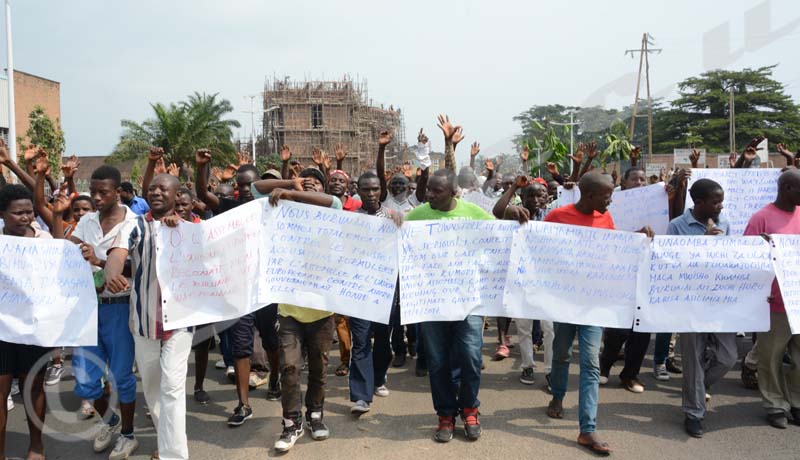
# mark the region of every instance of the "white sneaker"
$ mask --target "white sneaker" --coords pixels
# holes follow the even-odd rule
[[[86,420],[92,418],[95,414],[95,410],[91,401],[87,400],[82,400],[81,407],[78,412],[78,420]]]
[[[233,378],[235,375],[235,370],[233,366],[228,366],[226,370],[226,377],[231,378]]]
[[[374,392],[375,395],[381,397],[388,397],[390,393],[389,389],[384,385],[380,385],[382,386],[377,387]]]
[[[670,381],[670,376],[665,364],[655,365],[653,372],[655,378],[660,381]]]
[[[14,379],[12,382],[10,396],[15,396],[19,394],[20,394],[18,379]]]
[[[10,411],[14,409],[15,407],[15,405],[11,396],[8,396],[7,401],[7,411]]]
[[[355,403],[355,405],[351,407],[351,411],[350,409],[351,414],[355,414],[359,415],[370,411],[370,404],[362,400],[360,400]]]
[[[219,359],[215,364],[215,368],[218,369],[226,369],[226,365],[225,364],[224,359]]]
[[[131,454],[138,448],[138,442],[136,438],[130,438],[120,435],[117,439],[114,447],[109,456],[109,460],[123,460],[128,459]]]
[[[300,426],[289,420],[284,419],[283,424],[283,430],[279,438],[274,445],[275,450],[279,452],[285,452],[289,451],[303,434],[304,430],[302,421],[298,421]]]
[[[599,380],[599,384],[601,385],[605,385],[608,383],[609,379],[609,377],[608,376],[600,375]]]
[[[101,420],[98,424],[102,425],[94,440],[93,448],[95,452],[102,452],[108,448],[111,445],[114,435],[121,430],[121,421],[114,426],[113,427]]]

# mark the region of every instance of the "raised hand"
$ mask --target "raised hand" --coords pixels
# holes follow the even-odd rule
[[[522,162],[527,162],[529,158],[530,154],[530,151],[527,145],[525,145],[520,152],[520,158]]]
[[[50,164],[46,156],[39,156],[35,158],[34,169],[35,174],[45,176],[49,175],[50,171]]]
[[[698,164],[701,154],[700,150],[696,149],[692,149],[692,152],[689,157],[691,164],[693,168],[697,168]]]
[[[330,170],[332,163],[331,159],[327,152],[323,151],[322,154],[322,168],[323,166],[325,170]]]
[[[336,144],[334,148],[334,152],[335,156],[337,162],[340,162],[344,160],[346,156],[346,152],[344,146],[341,144]]]
[[[757,152],[756,148],[752,146],[748,146],[744,151],[743,155],[746,161],[752,161],[756,158],[757,154]]]
[[[427,144],[429,139],[428,138],[424,133],[423,130],[423,128],[420,128],[420,130],[418,134],[418,142],[420,143]]]
[[[207,165],[212,159],[210,149],[199,149],[195,151],[195,156],[196,164],[199,166]]]
[[[504,219],[509,220],[515,220],[522,224],[527,223],[530,219],[530,212],[525,208],[521,206],[508,206],[504,212]]]
[[[323,163],[323,153],[320,149],[315,147],[312,151],[312,160],[317,166],[321,168]]]
[[[618,184],[619,175],[616,169],[614,169],[611,174],[612,180],[614,185],[616,186],[617,182]]]
[[[631,152],[630,156],[632,160],[637,160],[640,158],[641,154],[641,147],[639,146],[634,146],[634,147],[631,151]]]
[[[281,153],[280,152],[281,161],[288,161],[291,159],[292,155],[289,146],[285,145],[282,146]]]
[[[161,159],[157,160],[154,168],[154,174],[158,175],[159,174],[163,174],[167,172],[167,170],[164,159],[160,158]]]
[[[527,186],[530,182],[529,178],[528,177],[524,175],[519,175],[521,176],[517,176],[514,182],[514,186],[517,188],[523,188]]]
[[[160,147],[151,147],[149,150],[148,155],[148,159],[152,161],[156,161],[162,158],[164,154],[164,149]]]
[[[138,189],[143,191],[143,195],[144,194],[143,185],[143,176],[138,176],[136,180],[137,186],[138,184]]]
[[[63,174],[65,178],[69,178],[74,177],[75,172],[77,171],[80,165],[80,161],[74,154],[62,164],[61,169]]]
[[[227,165],[221,175],[221,179],[223,182],[227,182],[233,179],[233,178],[236,174],[239,168],[235,165],[229,164],[228,167]]]
[[[499,168],[503,163],[504,162],[503,157],[496,157],[494,162],[496,167]]]
[[[35,160],[37,156],[41,155],[42,153],[46,154],[42,148],[34,144],[30,144],[24,152],[23,156],[25,163],[29,163]]]
[[[730,169],[731,168],[734,168],[736,164],[737,158],[735,153],[733,151],[729,156],[728,160]]]
[[[464,137],[463,130],[461,126],[457,126],[455,129],[453,134],[451,138],[451,141],[454,146],[464,139]]]
[[[175,177],[179,177],[180,170],[176,163],[171,163],[167,168],[167,172],[171,175]]]
[[[776,146],[776,150],[782,155],[784,156],[788,155],[792,157],[794,157],[793,156],[792,152],[788,150],[786,146],[782,143],[778,143]]]
[[[216,167],[212,167],[210,172],[211,172],[212,177],[214,177],[218,182],[222,182],[222,171],[220,168]]]
[[[494,171],[494,165],[491,159],[488,159],[484,160],[484,165],[488,172],[489,171]]]
[[[596,141],[595,143],[594,141],[589,143],[587,147],[586,154],[588,158],[589,161],[593,160],[598,155],[598,151],[596,149]]]
[[[477,156],[480,151],[480,145],[476,140],[471,146],[470,152],[470,156],[473,157]]]
[[[568,156],[573,162],[575,166],[579,166],[582,164],[584,157],[584,151],[585,147],[583,143],[579,142],[576,150],[574,154]]]
[[[452,137],[455,131],[455,126],[452,125],[449,119],[449,116],[440,114],[438,117],[438,122],[437,126],[441,129],[444,135],[446,141],[449,141]]]
[[[379,146],[385,147],[387,145],[392,141],[393,136],[391,132],[387,130],[382,130],[379,135],[378,142]]]
[[[239,152],[237,154],[238,160],[240,167],[241,165],[250,164],[251,160],[249,156],[246,152]]]
[[[546,165],[546,169],[551,175],[556,176],[560,173],[559,172],[557,164],[553,162],[547,162]]]
[[[404,176],[410,179],[413,177],[411,164],[407,161],[403,163],[402,168],[402,172]]]

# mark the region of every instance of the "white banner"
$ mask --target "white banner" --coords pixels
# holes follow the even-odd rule
[[[649,303],[636,310],[635,330],[645,332],[758,332],[770,329],[767,299],[774,276],[770,261],[769,246],[760,236],[735,237],[687,236],[656,236],[652,245],[649,264]]]
[[[448,321],[461,320],[472,314],[503,316],[502,300],[506,274],[511,250],[512,232],[520,227],[519,223],[512,221],[470,221],[440,220],[436,221],[409,221],[404,223],[400,233],[400,282],[401,324],[409,324],[427,321]]]
[[[665,184],[661,182],[656,184],[624,190],[615,191],[612,196],[612,202],[608,209],[611,214],[616,230],[631,231],[637,231],[648,224],[656,234],[665,234],[669,221],[668,197],[665,188]]]
[[[259,300],[262,304],[283,303],[332,312],[386,324],[389,322],[398,274],[397,251],[397,227],[391,219],[286,201],[272,211],[272,219],[263,231],[264,244],[258,278]]]
[[[175,228],[161,227],[158,234],[157,251],[158,257],[156,267],[163,298],[162,315],[165,330],[169,330],[217,322],[241,317],[259,308],[256,297],[259,260],[262,242],[264,205],[267,200],[259,200],[242,205],[213,218],[197,224],[182,222]]]
[[[505,309],[509,317],[539,319],[577,324],[630,329],[633,323],[635,307],[646,301],[646,289],[637,289],[639,276],[647,277],[646,258],[648,239],[644,234],[530,221],[514,234],[504,300]]]
[[[493,209],[499,198],[495,198],[488,196],[481,191],[470,191],[462,194],[462,199],[473,204],[477,205],[491,215],[493,215]]]
[[[777,278],[792,334],[800,334],[800,235],[771,235],[772,241],[772,252],[774,269]]]
[[[707,178],[713,180],[721,185],[725,193],[723,214],[729,221],[731,235],[743,235],[744,231],[751,216],[776,198],[777,194],[777,181],[780,174],[780,169],[774,168],[767,169],[763,168],[708,169],[702,168],[692,169],[692,174],[688,184],[689,189],[698,179]],[[690,193],[686,193],[686,208],[694,207]]]
[[[77,245],[65,240],[16,237],[0,235],[0,340],[11,343],[35,345],[46,347],[77,346],[93,346],[97,344],[97,299],[91,267],[83,258]]]

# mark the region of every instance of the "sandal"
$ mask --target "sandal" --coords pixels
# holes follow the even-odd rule
[[[345,363],[343,363],[339,365],[335,371],[335,375],[340,376],[347,376],[349,373],[349,366]]]
[[[587,433],[590,437],[590,442],[581,441],[581,437],[579,436],[577,441],[579,445],[588,449],[594,453],[601,456],[606,456],[610,455],[612,451],[609,446],[608,443],[601,441],[595,439],[593,433]]]

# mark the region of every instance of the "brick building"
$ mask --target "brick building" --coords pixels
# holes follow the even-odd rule
[[[25,134],[29,127],[29,116],[36,106],[42,106],[49,118],[60,123],[61,116],[60,109],[60,83],[56,81],[17,70],[14,72],[15,110],[15,125],[17,138],[25,139]],[[6,140],[9,128],[8,105],[8,80],[6,76],[0,76],[0,133]]]

